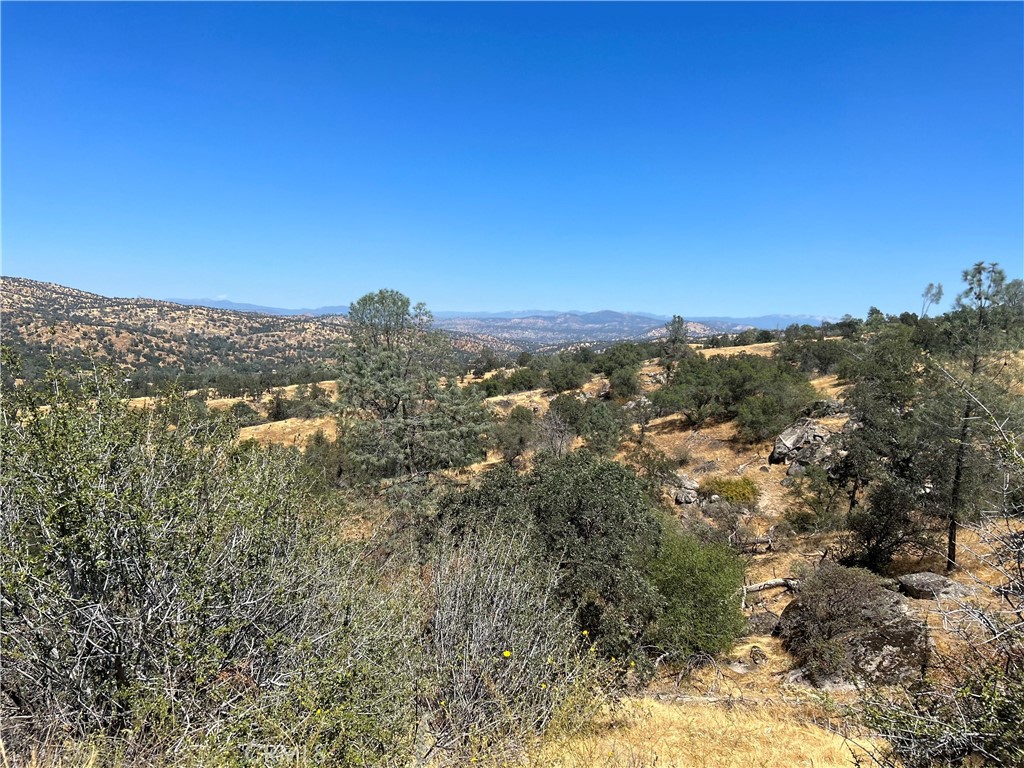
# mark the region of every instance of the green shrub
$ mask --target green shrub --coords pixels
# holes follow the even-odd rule
[[[877,572],[882,572],[899,552],[909,550],[927,551],[932,542],[930,534],[916,514],[916,498],[913,490],[898,482],[887,480],[879,483],[871,489],[865,505],[856,507],[847,514],[846,523],[849,533],[844,541],[842,562],[847,565],[861,566]]]
[[[549,411],[570,427],[578,434],[584,430],[586,415],[586,402],[575,395],[563,393],[554,398],[549,405]]]
[[[843,507],[848,501],[848,496],[838,484],[831,482],[825,469],[817,465],[809,465],[802,476],[795,478],[788,492],[793,505],[788,506],[784,514],[785,519],[794,532],[800,533],[830,531],[836,529],[843,521]]]
[[[237,422],[240,427],[252,426],[263,422],[263,419],[256,409],[244,401],[240,401],[233,404],[230,410],[230,414]]]
[[[647,571],[661,598],[661,613],[648,633],[648,640],[671,660],[679,661],[695,654],[716,654],[728,649],[743,630],[745,620],[740,608],[739,593],[743,583],[744,566],[741,560],[727,545],[702,543],[693,535],[683,532],[675,521],[665,521],[659,554],[648,564]]]
[[[543,386],[543,377],[542,373],[529,367],[520,367],[507,377],[506,392],[517,392],[538,389]]]
[[[589,371],[584,364],[571,361],[554,363],[547,371],[548,380],[552,390],[557,393],[580,388],[590,377]]]
[[[782,631],[782,642],[806,670],[811,678],[821,680],[835,676],[848,677],[852,669],[848,653],[852,645],[846,637],[863,626],[862,613],[878,602],[883,590],[880,580],[873,574],[861,568],[847,568],[826,560],[801,581],[798,598],[804,607],[805,619]]]
[[[760,492],[756,484],[749,477],[730,477],[718,475],[705,478],[700,483],[699,494],[706,499],[716,495],[723,501],[735,504],[744,504],[751,505],[756,504],[759,498]]]
[[[610,456],[616,453],[622,441],[625,431],[625,421],[620,408],[606,402],[591,400],[586,403],[580,434],[586,439],[587,449],[603,456]]]
[[[537,426],[534,414],[531,410],[522,406],[515,406],[505,421],[496,425],[492,431],[494,443],[501,452],[503,457],[507,461],[511,461],[525,453],[534,441],[537,435]]]
[[[634,368],[624,367],[615,369],[609,376],[609,381],[611,390],[617,398],[628,398],[638,394],[641,390],[638,378],[638,369]]]
[[[762,390],[743,399],[735,409],[738,437],[751,443],[772,439],[787,427],[814,401],[815,392],[810,383],[802,379],[781,378],[764,386]]]
[[[660,527],[647,499],[643,481],[628,468],[584,450],[560,457],[540,456],[532,472],[521,477],[506,466],[488,473],[477,486],[446,496],[440,502],[436,529],[472,532],[488,521],[510,527],[532,520],[531,534],[549,569],[557,574],[555,597],[574,612],[577,632],[584,632],[603,657],[623,660],[640,653],[642,634],[656,612],[657,594],[643,573],[643,565],[656,549]]]
[[[328,516],[317,514],[296,452],[237,443],[235,425],[179,398],[161,401],[154,410],[132,409],[112,379],[99,378],[82,397],[54,374],[44,396],[20,387],[3,394],[0,477],[0,586],[5,618],[0,627],[0,693],[6,749],[25,755],[46,736],[58,732],[79,741],[112,736],[138,751],[195,748],[249,762],[248,746],[263,739],[270,749],[288,748],[315,734],[325,764],[368,762],[407,751],[416,725],[412,709],[415,604],[389,583],[386,595],[371,588],[373,574],[360,572]]]
[[[633,446],[624,458],[626,464],[632,468],[644,483],[648,495],[653,502],[660,502],[662,487],[676,479],[676,472],[680,465],[678,461],[671,458],[665,453],[648,442],[647,444]]]

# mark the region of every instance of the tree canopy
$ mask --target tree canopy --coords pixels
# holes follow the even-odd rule
[[[483,439],[489,420],[478,394],[457,386],[450,339],[432,328],[432,316],[423,304],[411,306],[408,298],[392,289],[365,295],[351,305],[349,317],[349,342],[340,352],[339,398],[342,409],[341,438],[356,477],[371,480],[387,477],[412,476],[440,469],[463,466],[483,455]]]

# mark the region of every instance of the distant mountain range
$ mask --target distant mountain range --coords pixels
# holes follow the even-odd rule
[[[784,329],[792,324],[820,326],[822,322],[836,322],[838,317],[798,314],[773,314],[760,316],[735,318],[736,317],[700,317],[686,318],[713,326],[726,326],[731,325],[735,327],[763,329],[768,330]]]
[[[111,298],[56,284],[3,275],[0,279],[0,311],[4,324],[4,343],[12,347],[26,365],[37,373],[46,369],[51,352],[67,365],[89,366],[94,361],[108,361],[137,371],[158,369],[194,372],[217,366],[240,370],[261,370],[330,364],[340,344],[347,338],[347,319],[337,313],[320,316],[281,314],[179,303],[143,298]],[[452,334],[454,349],[466,356],[478,354],[485,346],[501,352],[514,354],[522,348],[493,337]]]
[[[328,363],[346,334],[348,306],[335,306],[312,309],[286,309],[208,299],[166,301],[142,298],[110,298],[58,285],[14,277],[0,277],[0,312],[4,318],[5,339],[27,360],[43,367],[50,351],[83,363],[93,359],[104,359],[136,369],[167,368],[195,371],[213,366],[269,368]],[[560,312],[531,310],[484,313],[440,312],[435,315],[435,326],[450,333],[455,348],[465,355],[474,355],[485,347],[510,355],[522,350],[551,351],[578,344],[604,344],[620,340],[657,339],[665,334],[666,316],[605,310],[597,312]],[[822,318],[794,315],[775,315],[752,318],[687,318],[691,339],[754,327],[771,329],[804,322],[819,323]]]
[[[436,311],[432,313],[438,326],[462,331],[464,326],[505,327],[515,336],[524,327],[554,323],[564,327],[566,331],[594,329],[602,340],[622,336],[605,336],[605,332],[611,334],[642,335],[651,329],[670,320],[669,316],[640,312],[619,312],[611,310],[592,312],[573,310],[530,310],[481,311]],[[785,328],[792,324],[820,325],[824,321],[836,321],[834,317],[797,314],[772,314],[752,317],[704,316],[685,317],[688,321],[708,328],[694,329],[696,335],[739,331],[751,328],[772,330]],[[232,302],[227,300],[170,298],[166,301],[180,304],[284,316],[322,316],[348,313],[348,305],[328,306],[316,308],[291,309]],[[523,323],[501,323],[505,321],[530,321]]]
[[[327,306],[314,309],[292,309],[272,307],[243,303],[238,303],[226,300],[210,299],[203,298],[197,299],[169,298],[164,301],[181,305],[202,307],[281,316],[312,316],[316,317],[330,315],[347,315],[349,309],[348,305],[332,306]]]

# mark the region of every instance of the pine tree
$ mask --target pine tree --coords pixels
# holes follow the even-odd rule
[[[422,303],[411,307],[409,299],[395,290],[382,290],[362,297],[349,308],[349,343],[341,352],[341,374],[339,380],[339,398],[343,410],[341,435],[352,464],[365,479],[373,480],[385,477],[410,477],[445,468],[464,466],[483,454],[483,436],[489,420],[479,397],[455,384],[451,342],[445,335],[432,329],[432,316]]]

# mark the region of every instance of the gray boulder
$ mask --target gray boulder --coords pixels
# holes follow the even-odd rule
[[[683,471],[676,473],[675,483],[670,484],[674,487],[671,492],[676,503],[681,504],[688,505],[697,503],[698,499],[699,482],[690,479]]]
[[[820,418],[834,416],[846,413],[846,408],[844,404],[837,399],[829,398],[827,399],[815,401],[809,409],[809,416]]]
[[[770,635],[774,633],[779,624],[779,616],[773,612],[767,611],[758,611],[749,616],[747,623],[746,636],[757,636]]]
[[[777,631],[785,648],[799,658],[805,658],[811,647],[822,642],[822,636],[841,658],[840,670],[827,678],[809,673],[802,675],[819,685],[833,683],[843,679],[889,684],[920,679],[928,662],[930,646],[925,623],[911,614],[907,599],[896,593],[880,589],[870,602],[859,609],[856,615],[838,623],[831,617],[823,618],[820,609],[816,611],[799,595],[782,612]],[[830,626],[821,624],[824,619]]]
[[[791,463],[786,475],[794,477],[802,476],[810,465],[821,465],[827,463],[833,454],[833,448],[826,443],[812,442],[791,456]]]
[[[676,503],[687,505],[696,503],[698,500],[698,494],[696,490],[684,489],[676,490],[674,497]]]
[[[808,448],[815,450],[825,445],[831,435],[831,431],[827,428],[810,420],[806,419],[796,423],[785,430],[776,438],[773,450],[769,457],[769,464],[789,463]],[[811,454],[805,454],[809,461]]]
[[[961,597],[969,593],[968,589],[947,577],[931,572],[920,572],[897,577],[901,591],[910,597],[916,599],[947,599]]]
[[[696,481],[691,479],[685,474],[680,472],[676,474],[677,482],[679,487],[685,490],[699,491],[699,483]]]

